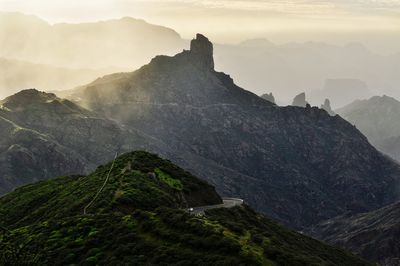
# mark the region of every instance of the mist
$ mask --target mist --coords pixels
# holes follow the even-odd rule
[[[3,74],[0,80],[0,98],[22,89],[34,87],[46,91],[68,90],[88,83],[103,75],[119,72],[133,71],[148,63],[156,54],[172,55],[188,47],[190,36],[197,32],[205,33],[215,44],[215,57],[216,69],[230,74],[237,84],[259,95],[272,92],[280,104],[288,105],[296,94],[306,92],[309,103],[319,106],[326,98],[330,98],[333,108],[341,107],[357,99],[365,99],[374,95],[386,94],[399,98],[400,76],[398,72],[400,59],[400,37],[397,18],[393,13],[399,7],[394,3],[390,6],[381,4],[379,12],[374,13],[374,7],[367,5],[362,6],[341,4],[334,7],[317,1],[313,4],[298,3],[290,5],[276,2],[274,6],[269,1],[234,1],[234,5],[227,5],[226,1],[215,1],[215,5],[207,1],[198,1],[194,4],[188,1],[149,2],[101,1],[95,5],[60,1],[54,3],[36,0],[29,5],[15,3],[4,3],[0,5],[0,10],[20,12],[0,12],[0,19],[0,69]],[[328,80],[340,80],[344,88],[327,87]],[[75,13],[70,9],[79,6],[79,12]],[[306,11],[313,6],[315,14]],[[93,12],[88,15],[84,11],[91,8]],[[349,92],[344,98],[342,90]],[[105,8],[110,12],[104,13],[101,8]],[[356,16],[357,24],[350,15]],[[364,84],[355,87],[351,84]]]

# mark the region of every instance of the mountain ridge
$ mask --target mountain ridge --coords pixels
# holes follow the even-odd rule
[[[132,126],[140,129],[147,134],[167,143],[174,153],[185,154],[178,163],[213,184],[222,195],[229,191],[241,196],[257,209],[282,222],[297,228],[338,215],[346,211],[359,212],[380,207],[395,200],[397,196],[393,187],[399,176],[399,166],[378,152],[357,129],[338,116],[331,116],[324,110],[314,107],[279,107],[235,85],[230,76],[212,69],[212,60],[205,62],[198,59],[191,50],[185,50],[174,56],[159,56],[135,72],[107,76],[75,91],[75,96],[81,104],[108,117],[116,120],[128,127]],[[202,58],[210,58],[212,51],[208,39],[198,36],[191,42],[198,42],[199,47],[206,47]],[[197,161],[212,161],[218,166],[210,171]],[[229,178],[222,176],[224,169],[231,169]],[[254,183],[246,182],[250,176]],[[317,212],[314,216],[306,214]],[[231,179],[227,186],[227,179]]]
[[[21,108],[10,105],[0,110],[0,116],[19,126],[44,134],[49,143],[55,142],[69,152],[60,152],[66,159],[44,160],[36,161],[37,154],[28,156],[34,163],[30,164],[26,182],[69,173],[68,169],[47,173],[40,170],[72,158],[80,158],[81,172],[88,172],[98,164],[110,159],[114,154],[136,149],[143,149],[160,154],[211,183],[224,196],[238,195],[258,210],[287,225],[299,229],[347,212],[355,213],[373,210],[395,201],[398,197],[395,188],[399,181],[399,166],[378,152],[356,128],[338,116],[330,116],[327,112],[316,107],[279,107],[235,85],[231,76],[214,70],[212,62],[212,44],[203,36],[198,35],[192,42],[195,51],[184,51],[174,57],[159,56],[135,72],[108,75],[74,91],[73,98],[82,106],[47,95],[49,99],[33,103],[34,97],[23,97],[21,93],[13,97],[24,103]],[[17,183],[19,166],[10,166],[7,159],[10,154],[9,147],[23,144],[28,152],[33,142],[26,138],[4,138],[4,169],[12,169],[7,177]],[[21,161],[21,155],[17,154],[12,161]],[[7,186],[3,193],[14,187]],[[40,96],[38,91],[30,91]],[[25,104],[26,99],[33,104]],[[79,152],[80,157],[72,156]],[[76,113],[71,113],[71,106]]]

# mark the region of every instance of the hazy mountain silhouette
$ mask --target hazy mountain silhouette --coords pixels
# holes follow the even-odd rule
[[[0,57],[4,57],[38,63],[65,67],[84,68],[125,67],[135,68],[141,66],[156,54],[170,54],[175,53],[181,49],[183,42],[179,35],[171,29],[150,24],[144,21],[127,17],[118,19],[88,23],[71,24],[63,23],[51,25],[38,17],[15,13],[0,12],[0,40],[1,46]]]
[[[360,44],[355,43],[343,46],[338,46],[313,42],[276,45],[265,39],[255,39],[245,41],[237,45],[216,45],[215,54],[215,64],[217,69],[223,69],[232,75],[238,84],[258,94],[262,94],[267,89],[286,104],[289,104],[294,94],[299,91],[311,92],[323,89],[326,79],[360,79],[373,91],[388,92],[395,96],[400,96],[397,90],[400,85],[400,78],[397,71],[400,67],[400,53],[392,56],[380,56],[370,51]],[[65,23],[51,25],[37,17],[14,13],[2,13],[0,15],[0,41],[2,45],[0,52],[1,57],[61,67],[88,68],[113,68],[118,67],[135,69],[146,63],[157,54],[172,55],[181,50],[188,43],[173,30],[165,27],[153,25],[141,20],[126,18],[88,23],[71,24]],[[314,99],[313,93],[309,94],[310,104],[319,106],[325,98],[329,98],[335,108],[347,103],[340,100],[340,91],[332,95],[324,92]],[[350,101],[364,97],[364,94],[349,95],[345,100]],[[74,83],[75,77],[70,77],[74,80],[68,83]],[[28,87],[35,87],[34,83]],[[93,77],[89,75],[85,79]]]
[[[330,91],[319,91],[325,87],[326,80],[333,79],[362,80],[371,91],[390,92],[400,95],[396,90],[400,85],[400,76],[397,71],[400,67],[400,54],[389,56],[382,56],[372,52],[360,44],[352,44],[340,46],[312,42],[304,43],[295,43],[280,45],[275,45],[265,40],[265,46],[262,41],[249,41],[250,45],[246,44],[236,45],[216,45],[215,53],[217,69],[222,69],[231,74],[241,87],[242,86],[260,94],[264,92],[267,87],[275,96],[289,104],[294,94],[299,91],[304,91],[309,94],[310,103],[317,106],[326,98],[330,99],[334,107],[338,107],[360,98],[373,96],[366,91],[361,94],[349,95],[346,99],[341,98],[341,88],[337,87],[338,92],[332,96]],[[317,95],[314,97],[314,90]]]
[[[375,96],[367,100],[359,100],[337,110],[337,113],[350,122],[356,125],[359,130],[364,133],[373,144],[379,149],[400,161],[400,122],[399,118],[400,112],[400,102],[394,98],[385,95],[383,96]]]
[[[74,96],[81,104],[121,123],[125,126],[138,128],[146,134],[168,145],[175,153],[182,156],[178,163],[212,183],[223,195],[239,195],[256,208],[286,224],[299,228],[349,211],[354,213],[376,209],[397,199],[396,185],[400,175],[399,166],[376,150],[358,130],[338,116],[332,117],[319,108],[279,107],[235,85],[229,75],[213,70],[212,45],[204,36],[199,35],[191,43],[191,49],[173,56],[157,56],[147,65],[134,72],[109,75],[75,91]]]
[[[43,90],[63,90],[70,89],[79,85],[93,81],[96,78],[116,71],[116,68],[106,69],[75,69],[49,66],[51,65],[35,64],[22,61],[0,58],[0,97],[6,97],[25,88],[39,88]]]

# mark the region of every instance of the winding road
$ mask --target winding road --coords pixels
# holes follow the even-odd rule
[[[220,208],[231,208],[237,206],[239,206],[243,204],[243,200],[238,198],[223,198],[223,203],[221,204],[211,205],[196,207],[191,208],[187,209],[190,213],[197,216],[202,215],[204,215],[204,212],[207,210],[215,209]]]

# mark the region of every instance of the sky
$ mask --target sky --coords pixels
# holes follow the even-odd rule
[[[52,23],[63,22],[81,22],[103,20],[127,16],[144,19],[149,22],[173,28],[184,38],[190,39],[196,32],[201,32],[210,37],[213,41],[221,43],[237,43],[246,39],[259,38],[266,38],[278,43],[297,41],[326,41],[332,43],[359,41],[383,53],[395,52],[400,43],[400,0],[229,0],[81,0],[0,0],[0,11],[16,11],[36,15]]]

